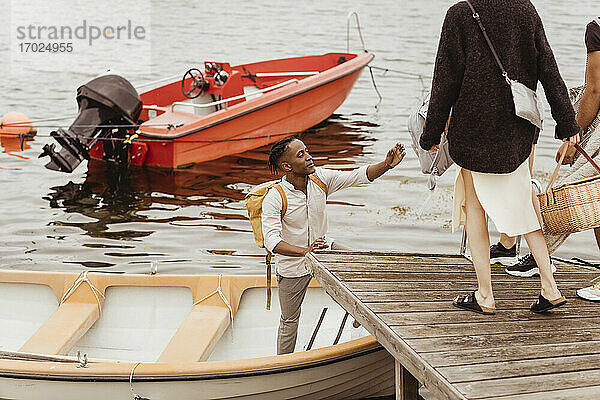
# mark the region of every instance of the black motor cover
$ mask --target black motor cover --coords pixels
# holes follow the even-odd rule
[[[50,169],[67,172],[71,172],[85,159],[89,158],[88,151],[99,138],[112,137],[117,131],[123,133],[127,129],[110,127],[106,125],[135,125],[142,110],[142,102],[138,93],[128,80],[118,75],[104,75],[94,79],[77,89],[77,98],[79,113],[69,130],[61,129],[50,133],[62,147],[59,153],[54,150],[54,144],[44,146],[44,151],[39,157],[49,155],[51,160],[45,167]],[[118,145],[117,141],[110,144]]]
[[[115,111],[130,124],[135,124],[142,110],[142,102],[137,92],[130,82],[118,75],[106,75],[97,78],[78,88],[77,95],[77,100],[81,107],[81,100],[85,98],[91,99],[96,101]]]

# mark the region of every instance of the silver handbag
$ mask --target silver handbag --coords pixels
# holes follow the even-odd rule
[[[502,72],[502,75],[511,88],[512,95],[515,108],[515,114],[520,117],[527,120],[538,128],[542,130],[542,119],[538,104],[537,93],[525,85],[515,80],[510,79],[492,44],[482,23],[479,15],[474,8],[469,0],[465,0],[473,12],[473,17],[477,22],[490,49],[498,65]]]
[[[419,144],[420,138],[423,133],[428,110],[430,94],[427,94],[425,98],[417,110],[409,116],[408,123],[408,129],[411,136],[413,149],[416,154],[420,164],[421,170],[423,174],[430,174],[429,188],[435,187],[435,178],[440,176],[454,163],[449,154],[449,146],[446,134],[442,134],[439,150],[433,152],[422,149]]]
[[[506,79],[511,87],[512,95],[515,107],[515,114],[520,117],[526,119],[538,128],[542,130],[542,120],[539,108],[538,107],[538,101],[536,92],[532,90],[525,85],[517,81],[509,79],[506,75]]]

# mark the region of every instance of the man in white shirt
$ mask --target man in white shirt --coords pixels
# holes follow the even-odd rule
[[[398,144],[389,150],[384,161],[350,171],[338,171],[315,167],[313,160],[304,143],[296,137],[288,137],[273,144],[269,158],[269,166],[272,173],[285,172],[280,184],[287,201],[287,211],[281,216],[284,200],[278,190],[270,190],[263,200],[262,209],[262,228],[265,247],[274,255],[278,284],[281,315],[278,332],[277,349],[278,354],[292,353],[295,348],[298,325],[302,302],[311,279],[306,256],[311,251],[329,247],[332,243],[325,238],[328,224],[325,207],[327,195],[345,188],[371,182],[399,164],[405,155],[403,146]],[[309,178],[313,173],[317,179]]]

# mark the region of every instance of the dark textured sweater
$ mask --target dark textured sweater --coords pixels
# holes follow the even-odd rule
[[[426,123],[420,144],[426,151],[439,142],[451,109],[452,113],[448,133],[450,155],[458,165],[472,171],[491,173],[511,173],[530,156],[536,128],[529,122],[515,115],[510,87],[505,81],[497,64],[467,3],[462,0],[448,10],[442,29],[435,66],[431,95]],[[542,84],[556,124],[555,137],[561,139],[576,135],[579,130],[565,84],[561,77],[552,51],[547,40],[542,22],[536,10],[529,0],[471,0],[510,78],[536,90],[538,81]]]

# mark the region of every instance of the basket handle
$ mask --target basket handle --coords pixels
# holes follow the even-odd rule
[[[551,188],[558,176],[558,173],[566,155],[569,146],[567,146],[561,156],[553,173],[546,189],[544,193],[548,194]],[[576,150],[580,152],[592,165],[600,174],[600,167],[579,144],[574,144]]]
[[[600,173],[600,167],[592,158],[579,144],[575,144],[575,148],[589,161],[596,170]]]

